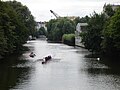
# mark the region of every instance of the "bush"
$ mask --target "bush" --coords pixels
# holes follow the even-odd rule
[[[75,46],[75,34],[64,34],[62,38],[62,42],[65,44],[72,46]]]
[[[65,34],[69,34],[74,33],[75,29],[75,23],[71,20],[64,17],[64,18],[57,19],[53,19],[48,22],[47,25],[47,37],[49,41],[61,42],[62,40],[62,36]]]

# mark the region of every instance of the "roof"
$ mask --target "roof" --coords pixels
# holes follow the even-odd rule
[[[77,23],[81,26],[87,26],[89,24],[87,23]]]

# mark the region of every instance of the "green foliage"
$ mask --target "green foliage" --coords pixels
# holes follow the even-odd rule
[[[40,36],[41,35],[45,35],[46,37],[47,33],[47,32],[44,27],[41,27],[38,32]]]
[[[80,17],[76,17],[74,21],[76,25],[79,23],[87,23],[88,22],[90,18],[87,16],[81,18]]]
[[[7,42],[5,36],[4,38],[4,33],[2,29],[1,28],[0,26],[0,55],[3,55],[6,50],[7,46]]]
[[[28,6],[23,6],[20,2],[14,1],[7,1],[9,2],[5,2],[7,3],[14,9],[17,14],[19,18],[18,18],[21,23],[21,25],[26,27],[27,30],[30,30],[26,32],[28,33],[25,33],[25,35],[29,34],[27,35],[31,34],[33,37],[35,33],[35,29],[36,23],[34,20],[34,18],[31,14],[31,13],[27,7]],[[26,31],[26,30],[25,29],[25,31]]]
[[[34,23],[35,21],[34,20],[31,14],[27,8],[27,7],[22,5],[21,3],[16,1],[12,1],[4,2],[0,1],[0,55],[10,54],[12,53],[16,50],[20,50],[20,47],[21,49],[23,42],[24,44],[28,37],[28,35],[29,35],[31,31],[30,26],[33,27],[32,30],[33,31],[35,27],[35,25],[34,24],[30,24],[29,26],[30,21]],[[17,9],[19,8],[26,8],[24,9]],[[24,19],[23,17],[24,15]]]
[[[110,55],[115,55],[113,54],[120,55],[120,8],[118,8],[118,9],[115,14],[115,15],[111,17],[109,21],[107,22],[103,32],[104,38],[103,42],[102,43],[102,47],[105,53],[108,53]]]
[[[69,34],[74,33],[75,27],[75,23],[72,21],[66,18],[62,18],[60,19],[53,19],[48,22],[47,27],[48,34],[47,35],[48,40],[53,41],[61,41],[62,39],[63,34]]]
[[[110,17],[114,15],[115,11],[113,10],[111,5],[109,4],[105,7],[105,11],[104,12]]]
[[[71,46],[75,46],[75,34],[64,34],[62,38],[63,43]]]
[[[105,17],[104,14],[100,14],[100,15],[96,13],[94,13],[93,16],[92,15],[88,23],[88,25],[87,32],[82,34],[82,41],[87,49],[93,52],[100,52],[101,46],[102,37],[101,39],[102,36],[102,33],[101,33],[103,29],[105,21]]]
[[[5,47],[7,47],[5,49],[7,50],[3,50],[2,54],[3,53],[6,52],[4,51],[12,53],[13,50],[14,52],[15,44],[14,46],[16,36],[14,30],[15,30],[15,26],[12,21],[14,17],[14,20],[16,16],[14,10],[12,10],[12,9],[8,4],[4,3],[1,2],[1,4],[0,9],[1,7],[0,16],[0,24],[1,28],[0,28],[3,33],[2,34],[4,35],[1,35],[5,38],[2,40],[7,42],[5,43],[7,43]],[[1,47],[4,47],[2,45],[1,43]]]
[[[78,35],[81,37],[81,42],[84,46],[85,44],[85,43],[86,39],[85,41],[87,33],[86,32],[82,32]]]
[[[105,9],[105,13],[101,14],[94,13],[90,18],[88,24],[87,32],[84,32],[80,33],[80,35],[82,38],[82,42],[89,51],[96,52],[101,52],[105,55],[114,56],[114,55],[116,56],[120,56],[120,8],[119,8],[116,10],[114,12],[111,6],[112,5],[107,5]],[[110,17],[106,17],[106,13],[108,16]]]

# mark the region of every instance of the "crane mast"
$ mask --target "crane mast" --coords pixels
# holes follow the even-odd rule
[[[50,10],[50,12],[58,19],[61,17],[56,13],[54,11]]]
[[[51,10],[49,11],[58,19],[60,19],[65,18],[60,16],[58,14]],[[72,21],[77,17],[73,16],[67,16],[66,18],[72,20]]]

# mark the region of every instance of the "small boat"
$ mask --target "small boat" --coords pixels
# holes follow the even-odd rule
[[[51,60],[53,58],[50,56],[46,56],[48,57],[45,57],[43,62],[41,63],[44,64]]]
[[[35,56],[36,56],[32,51],[31,54],[29,56],[33,58]]]

